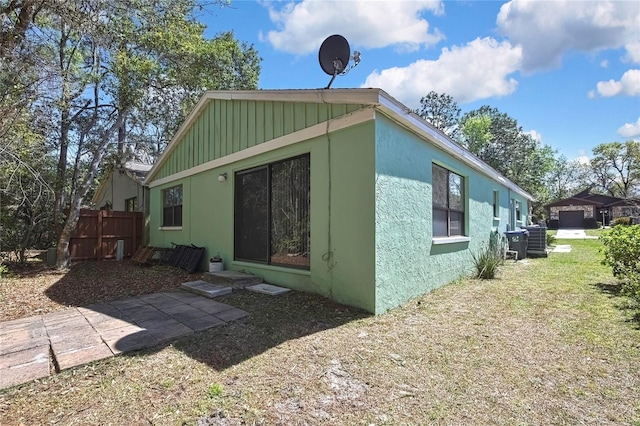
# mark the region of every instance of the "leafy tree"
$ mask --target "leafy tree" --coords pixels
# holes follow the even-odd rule
[[[439,94],[434,91],[432,91],[420,99],[420,108],[414,112],[420,116],[428,122],[454,140],[458,137],[461,111],[457,104],[451,96],[443,93]]]
[[[106,158],[121,160],[131,156],[147,156],[151,161],[164,148],[164,144],[204,90],[230,88],[254,89],[257,85],[260,59],[253,47],[238,42],[230,32],[208,39],[203,36],[204,26],[195,20],[194,11],[205,6],[195,0],[161,0],[150,2],[139,0],[99,0],[85,1],[74,0],[66,2],[40,1],[37,13],[29,11],[30,20],[27,29],[7,38],[13,41],[2,48],[10,52],[16,66],[25,64],[29,56],[37,65],[39,86],[35,87],[36,100],[29,98],[20,105],[49,119],[42,127],[50,130],[45,135],[49,150],[56,155],[55,177],[51,180],[55,195],[54,224],[60,224],[58,244],[58,267],[65,267],[69,262],[68,243],[77,222],[80,208]],[[160,143],[151,147],[149,143],[159,132],[162,136]],[[30,48],[32,55],[20,55],[21,50]],[[147,107],[151,98],[158,103],[152,108]],[[0,109],[8,106],[4,99]]]
[[[593,149],[594,156],[590,161],[591,175],[594,185],[601,190],[613,196],[624,198],[640,195],[640,141],[630,140],[626,142],[618,142],[604,143],[597,146]]]
[[[561,155],[553,161],[552,166],[547,176],[545,187],[548,189],[548,197],[549,201],[558,200],[566,198],[589,186],[588,176],[589,170],[588,166],[581,164],[576,160],[568,160],[566,156]]]
[[[545,183],[547,175],[552,169],[554,164],[554,153],[550,146],[543,145],[529,134],[524,132],[515,119],[495,108],[484,106],[478,109],[468,112],[461,119],[461,140],[463,145],[480,158],[499,172],[533,195],[538,201],[534,203],[534,215],[541,217],[544,213],[542,201],[546,192]]]

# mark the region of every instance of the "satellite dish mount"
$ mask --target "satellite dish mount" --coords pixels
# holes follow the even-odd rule
[[[320,48],[318,56],[320,65],[324,72],[332,76],[330,81],[325,89],[329,89],[334,80],[337,75],[343,75],[347,73],[353,68],[359,64],[360,60],[360,52],[354,51],[351,56],[349,42],[343,36],[335,34],[324,40]],[[349,65],[349,60],[353,60],[353,65]]]

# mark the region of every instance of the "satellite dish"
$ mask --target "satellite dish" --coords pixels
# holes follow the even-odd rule
[[[360,62],[360,53],[356,51],[353,56],[351,56],[349,43],[343,36],[335,34],[325,39],[320,48],[318,56],[320,65],[324,72],[332,77],[326,89],[330,88],[333,81],[337,75],[346,73]],[[354,65],[348,68],[349,59],[354,59]]]

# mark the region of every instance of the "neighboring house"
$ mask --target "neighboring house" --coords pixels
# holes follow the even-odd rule
[[[132,162],[128,162],[121,166],[114,167],[106,173],[99,185],[92,199],[92,203],[96,208],[108,210],[134,212],[138,211],[143,212],[145,203],[148,197],[147,190],[143,184],[145,178],[152,166],[151,165]]]
[[[262,276],[266,282],[298,290],[318,293],[343,303],[378,314],[471,272],[472,254],[487,246],[492,230],[504,231],[528,224],[531,196],[381,90],[377,89],[213,91],[205,93],[145,180],[150,188],[150,245],[192,244],[207,247],[207,258],[220,253],[226,268]]]
[[[149,188],[144,185],[144,180],[148,173],[152,169],[152,165],[133,162],[126,162],[126,164],[111,168],[105,175],[98,187],[92,199],[93,206],[98,209],[126,212],[141,212],[143,224],[142,239],[142,245],[148,244],[149,232]]]
[[[549,213],[549,228],[595,228],[598,224],[595,222],[600,222],[604,225],[608,225],[615,219],[621,217],[640,217],[640,200],[626,199],[599,194],[591,194],[591,187],[581,192],[570,197],[547,205]]]

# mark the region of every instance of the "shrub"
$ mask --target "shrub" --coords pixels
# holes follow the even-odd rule
[[[551,246],[555,244],[557,239],[555,235],[553,234],[547,233],[546,236],[546,245],[547,247]]]
[[[604,232],[600,238],[603,242],[604,246],[603,252],[604,256],[603,264],[611,266],[615,277],[622,281],[622,293],[640,302],[640,225],[632,225],[628,226],[615,226],[609,230]]]
[[[491,279],[495,278],[499,268],[504,262],[504,256],[507,245],[507,239],[496,231],[491,233],[490,238],[489,245],[476,254],[472,253],[472,255],[475,271],[475,277],[482,279]]]
[[[584,227],[587,229],[595,229],[599,227],[597,224],[598,223],[596,219],[594,218],[585,218],[584,221]]]
[[[632,224],[632,219],[629,217],[617,217],[619,218],[615,218],[612,222],[612,226],[622,225],[624,226],[628,226]]]

